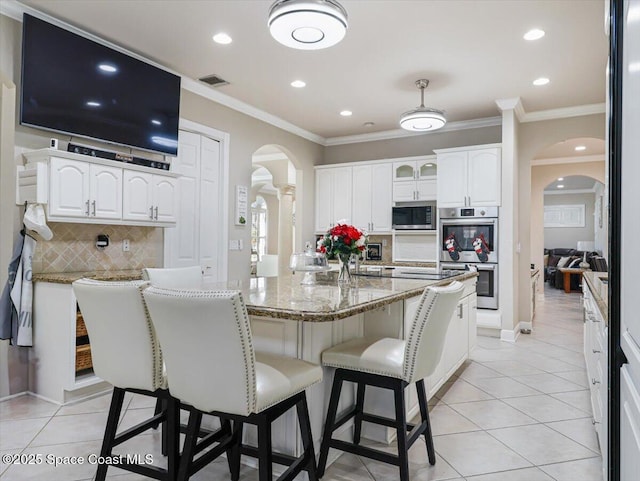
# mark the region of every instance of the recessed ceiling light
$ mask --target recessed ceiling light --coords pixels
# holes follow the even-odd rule
[[[586,150],[586,146],[582,145],[578,145],[580,146],[576,146],[574,150],[577,151],[582,151]]]
[[[536,79],[533,81],[533,85],[538,86],[542,86],[547,84],[551,81],[547,78],[543,77]]]
[[[296,80],[290,83],[291,86],[297,88],[302,88],[306,86],[306,84],[304,81],[300,80]]]
[[[100,70],[105,73],[115,73],[117,72],[117,68],[115,66],[111,64],[104,63],[98,65],[99,70]]]
[[[100,107],[101,105],[101,103],[96,101],[87,101],[86,104],[87,106],[92,107]]]
[[[222,32],[213,36],[214,43],[215,42],[219,44],[226,45],[232,43],[232,38],[227,34]]]
[[[162,125],[162,122],[156,119],[152,119],[151,122],[152,124],[157,125]]]
[[[340,112],[340,115],[346,117],[351,116],[353,114],[352,111],[346,110],[344,110]]]
[[[523,38],[526,40],[530,41],[537,40],[541,38],[545,35],[544,31],[540,29],[532,29],[530,30],[524,34]]]
[[[363,126],[367,127],[371,127],[375,125],[375,123],[370,121],[363,123]]]
[[[564,185],[563,184],[559,184],[558,183],[557,188],[560,189],[564,188]]]
[[[561,181],[565,180],[564,179],[563,177],[560,177],[556,180]]]

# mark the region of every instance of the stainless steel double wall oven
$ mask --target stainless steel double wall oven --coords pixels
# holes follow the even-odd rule
[[[440,254],[441,268],[449,270],[464,270],[467,265],[475,267],[479,274],[477,286],[478,307],[486,309],[498,309],[498,234],[499,230],[498,221],[498,207],[472,207],[468,208],[439,208],[439,222],[442,245]]]

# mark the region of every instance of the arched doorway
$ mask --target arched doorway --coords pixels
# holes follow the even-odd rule
[[[301,179],[302,171],[296,167],[294,157],[284,147],[276,145],[266,145],[255,151],[252,157],[252,162],[254,169],[252,177],[251,202],[255,202],[257,197],[261,196],[265,201],[266,209],[269,213],[266,217],[267,222],[265,227],[268,239],[266,243],[267,256],[277,256],[277,273],[283,273],[287,271],[290,256],[295,250],[299,250],[302,243],[295,221],[296,201],[299,195],[298,186],[302,185]],[[269,262],[273,262],[273,258],[269,258]]]

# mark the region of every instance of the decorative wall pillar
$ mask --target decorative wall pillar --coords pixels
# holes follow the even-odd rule
[[[295,197],[295,186],[291,185],[285,185],[283,186],[275,186],[278,190],[279,207],[278,244],[278,274],[282,275],[289,272],[289,261],[290,257],[293,252],[293,204]]]

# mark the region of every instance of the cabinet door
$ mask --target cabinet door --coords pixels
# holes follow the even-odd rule
[[[416,181],[408,182],[399,182],[393,181],[393,195],[392,200],[395,202],[399,202],[416,201]]]
[[[410,161],[406,162],[393,162],[393,181],[411,181],[415,180],[417,176],[416,171],[416,161]]]
[[[477,296],[475,293],[469,296],[468,325],[468,350],[470,353],[477,344]]]
[[[445,340],[445,345],[443,353],[444,367],[444,373],[447,378],[457,369],[457,365],[467,356],[468,350],[469,326],[468,322],[469,318],[469,305],[468,298],[464,298],[458,304],[449,324]]]
[[[429,179],[434,178],[437,174],[437,164],[432,160],[426,160],[424,161],[418,161],[416,164],[417,180]]]
[[[125,170],[123,177],[123,219],[139,221],[152,222],[154,217],[153,206],[153,175],[149,173],[144,173],[135,171]]]
[[[620,408],[620,479],[625,480],[629,480],[636,479],[640,470],[640,394],[634,381],[629,365],[624,365],[621,369]]]
[[[315,171],[316,179],[316,186],[315,225],[315,231],[318,233],[324,233],[332,226],[334,221],[333,216],[332,180],[333,174],[331,169],[318,169]]]
[[[90,200],[89,164],[85,162],[64,159],[52,157],[50,161],[50,190],[48,210],[49,216],[78,217],[88,217]]]
[[[370,167],[372,172],[371,191],[371,230],[374,232],[391,232],[392,216],[392,164],[376,164]],[[353,208],[356,209],[355,203]]]
[[[466,203],[467,191],[467,152],[452,152],[448,153],[439,154],[437,158],[438,164],[437,187],[437,200],[439,208],[448,207],[464,207]]]
[[[122,188],[123,170],[119,168],[91,164],[90,171],[91,217],[105,219],[122,219]]]
[[[428,180],[420,180],[416,182],[417,199],[421,201],[428,200],[437,201],[437,182],[436,177]]]
[[[153,198],[154,220],[158,222],[169,222],[176,223],[178,206],[177,204],[178,196],[177,190],[178,186],[176,178],[157,175],[153,175]]]
[[[371,220],[373,208],[372,203],[372,192],[376,192],[372,188],[373,177],[372,166],[367,165],[363,166],[357,166],[353,167],[353,190],[352,197],[353,201],[352,212],[352,221],[354,226],[361,230],[367,231],[371,231]]]
[[[350,167],[332,169],[333,175],[333,193],[332,197],[333,205],[333,214],[331,220],[331,225],[335,224],[338,220],[343,220],[351,224],[352,212],[352,167]]]
[[[501,202],[501,158],[499,149],[494,148],[492,149],[484,149],[468,152],[468,192],[471,206],[498,206]]]

